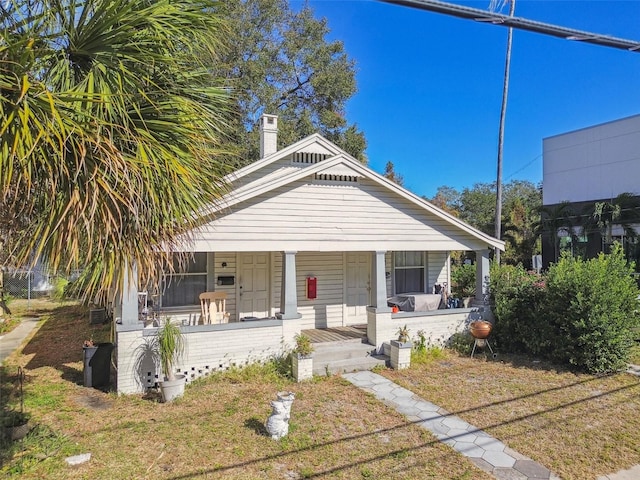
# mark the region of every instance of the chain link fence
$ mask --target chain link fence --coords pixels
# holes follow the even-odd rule
[[[25,299],[32,299],[50,295],[55,280],[55,276],[49,274],[49,272],[42,268],[34,268],[32,269],[7,269],[3,271],[4,294],[14,298]]]

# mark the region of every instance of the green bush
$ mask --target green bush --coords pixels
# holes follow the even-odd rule
[[[451,276],[452,284],[452,294],[456,297],[461,298],[474,296],[476,292],[476,266],[472,264],[461,264],[463,265],[456,266],[452,268]]]
[[[520,353],[543,356],[557,363],[567,364],[591,373],[604,373],[618,370],[626,365],[633,345],[634,331],[640,324],[637,299],[639,291],[632,277],[633,265],[628,265],[619,246],[610,254],[586,261],[566,255],[556,264],[552,265],[544,277],[524,271],[521,267],[492,265],[490,285],[490,296],[496,321],[493,333],[496,346],[504,352]]]
[[[70,283],[66,278],[56,277],[53,283],[53,287],[51,293],[51,299],[57,301],[61,301],[65,300],[69,298],[68,293],[68,287]]]
[[[493,331],[493,335],[496,346],[505,352],[520,353],[535,355],[546,355],[550,346],[548,336],[548,326],[545,320],[545,297],[546,291],[543,277],[526,271],[520,266],[500,265],[494,264],[491,271],[489,291],[490,291],[490,300],[496,321]]]
[[[564,255],[558,264],[552,266],[547,275],[547,320],[551,329],[550,341],[551,345],[550,358],[555,361],[573,365],[592,373],[612,372],[626,366],[633,344],[633,330],[638,326],[640,321],[637,310],[638,287],[632,277],[633,267],[626,262],[621,248],[617,246],[610,254],[600,254],[598,258],[585,261]]]
[[[450,337],[446,343],[446,347],[453,350],[462,355],[467,356],[471,354],[474,341],[473,337],[471,335],[468,331],[463,332],[456,332]]]

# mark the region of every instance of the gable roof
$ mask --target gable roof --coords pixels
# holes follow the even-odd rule
[[[430,214],[435,216],[487,245],[504,251],[505,246],[504,242],[482,232],[370,169],[323,137],[318,134],[313,134],[279,151],[238,170],[228,176],[227,181],[235,185],[231,192],[212,204],[210,209],[203,213],[202,218],[203,222],[208,222],[259,196],[270,193],[301,180],[318,175],[326,175],[365,178],[400,197]],[[285,165],[262,176],[255,176],[262,170],[268,170],[277,163],[298,152],[322,153],[331,156],[321,161],[300,166]],[[254,178],[241,186],[240,180]]]

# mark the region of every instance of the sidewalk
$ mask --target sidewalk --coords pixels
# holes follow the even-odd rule
[[[0,337],[0,364],[2,364],[7,357],[15,350],[19,348],[24,340],[28,337],[31,332],[36,326],[40,320],[38,317],[25,317],[15,329],[8,333]]]
[[[516,479],[520,480],[539,479],[560,480],[549,469],[509,448],[505,444],[458,417],[419,397],[408,390],[375,373],[368,371],[342,375],[342,376],[356,386],[372,394],[384,403],[406,416],[408,420],[432,432],[435,437],[470,459],[476,466],[502,480]]]

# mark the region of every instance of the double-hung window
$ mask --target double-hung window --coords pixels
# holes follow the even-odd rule
[[[425,292],[425,279],[426,263],[425,252],[419,252],[408,251],[404,252],[394,252],[394,271],[395,293]]]
[[[207,256],[206,252],[199,252],[194,254],[192,258],[188,259],[182,270],[178,270],[178,265],[174,265],[175,273],[168,273],[164,275],[163,286],[162,307],[173,307],[199,304],[199,294],[207,290]]]

